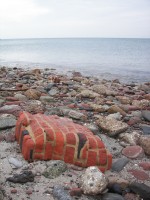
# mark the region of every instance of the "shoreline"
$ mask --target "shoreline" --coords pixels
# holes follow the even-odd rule
[[[112,72],[112,71],[99,70],[94,68],[94,70],[83,67],[76,67],[76,68],[72,66],[58,65],[51,64],[45,63],[30,63],[24,62],[24,64],[21,62],[15,62],[10,64],[4,62],[4,64],[0,64],[0,68],[4,67],[12,69],[15,68],[17,69],[30,71],[31,70],[38,69],[43,70],[48,69],[54,72],[54,70],[57,75],[66,75],[70,76],[72,72],[76,71],[80,72],[83,76],[91,78],[97,78],[100,80],[105,79],[109,81],[114,81],[112,80],[118,79],[122,84],[124,83],[125,84],[129,83],[129,84],[133,83],[138,84],[142,84],[150,81],[150,72],[146,71],[138,70],[126,70],[126,72],[124,68],[124,71],[117,69]]]
[[[142,83],[121,83],[119,79],[110,80],[102,79],[95,77],[83,76],[81,72],[75,71],[64,74],[60,74],[57,70],[51,69],[30,69],[10,68],[0,67],[0,144],[1,148],[0,155],[1,162],[0,169],[0,194],[2,193],[4,200],[13,199],[23,200],[21,199],[42,200],[54,199],[53,190],[55,186],[60,185],[64,188],[67,194],[74,194],[69,198],[76,200],[75,189],[76,187],[80,193],[77,199],[82,200],[91,200],[104,198],[104,194],[86,195],[80,189],[80,181],[81,177],[85,172],[85,168],[82,168],[67,164],[67,170],[53,180],[43,176],[48,164],[52,165],[50,161],[35,161],[31,163],[26,162],[21,153],[19,146],[15,140],[15,124],[21,111],[26,111],[32,114],[58,115],[60,117],[66,117],[72,120],[76,123],[85,126],[93,132],[96,136],[100,137],[108,151],[112,154],[113,160],[112,168],[104,173],[109,181],[109,185],[106,192],[113,196],[112,192],[127,200],[130,198],[140,200],[146,198],[144,195],[149,195],[150,183],[150,127],[150,82]],[[28,182],[22,185],[18,183],[11,183],[5,179],[26,170],[33,171],[34,177],[34,182]],[[134,193],[130,184],[138,183],[139,187]],[[142,183],[149,187],[142,194]],[[12,164],[9,158],[15,158],[16,163]],[[17,167],[17,162],[22,162],[21,167]],[[116,183],[119,191],[113,187]],[[122,129],[122,125],[127,128]]]

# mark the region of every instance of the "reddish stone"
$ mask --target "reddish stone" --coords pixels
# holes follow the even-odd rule
[[[127,200],[140,200],[140,199],[139,195],[132,193],[127,193],[126,195],[125,193],[124,199]]]
[[[144,98],[148,100],[150,100],[150,93],[145,95],[144,94]]]
[[[30,190],[26,190],[26,194],[31,195],[32,194],[32,190],[28,189]]]
[[[132,126],[133,125],[138,123],[142,120],[138,117],[133,117],[128,121],[128,125]]]
[[[15,134],[7,134],[9,135],[5,136],[5,141],[10,143],[15,141]]]
[[[150,178],[148,174],[141,170],[138,170],[134,169],[132,170],[128,170],[128,172],[130,172],[133,176],[139,180],[149,180],[149,178]]]
[[[80,188],[72,188],[70,191],[70,195],[73,196],[81,196],[82,194],[82,189]]]
[[[6,97],[6,100],[11,101],[16,101],[19,100],[14,97]]]
[[[127,147],[122,150],[122,154],[129,158],[133,158],[134,159],[135,158],[142,157],[144,152],[142,148],[143,147],[137,146],[129,146]]]
[[[140,165],[139,166],[143,168],[145,170],[150,171],[150,162],[142,162],[138,164]]]
[[[11,193],[13,194],[17,193],[17,190],[15,189],[11,189]]]
[[[14,101],[12,102],[6,102],[3,104],[8,105],[19,105],[23,102],[21,101]]]

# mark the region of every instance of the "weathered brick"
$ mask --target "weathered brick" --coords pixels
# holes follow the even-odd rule
[[[32,115],[26,112],[22,112],[16,124],[16,138],[20,146],[23,155],[25,159],[31,161],[35,159],[48,160],[52,159],[57,160],[64,160],[65,162],[84,167],[90,166],[97,165],[101,171],[105,171],[111,168],[112,160],[112,155],[106,150],[104,145],[100,138],[92,133],[87,127],[79,125],[74,123],[69,119],[65,118],[61,118],[55,115],[48,116],[40,114]]]

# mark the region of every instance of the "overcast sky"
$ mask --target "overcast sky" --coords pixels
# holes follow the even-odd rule
[[[137,38],[146,37],[150,38],[150,0],[0,0],[0,38],[38,38],[61,37],[135,37]]]

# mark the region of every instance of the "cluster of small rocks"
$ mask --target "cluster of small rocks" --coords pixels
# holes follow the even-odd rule
[[[116,200],[120,199],[131,200],[146,200],[150,199],[150,97],[150,82],[141,84],[130,83],[126,84],[120,83],[117,79],[112,81],[104,80],[100,80],[94,77],[84,77],[78,72],[73,72],[68,75],[60,75],[49,69],[40,69],[26,70],[19,68],[11,68],[1,67],[0,70],[0,162],[0,200],[15,199],[21,200],[25,199],[40,200],[54,199],[63,200],[71,200],[75,199],[86,200],[101,200]],[[92,132],[100,137],[108,150],[112,153],[113,159],[112,169],[102,174],[98,168],[93,166],[86,169],[64,163],[63,161],[36,161],[29,163],[23,159],[18,145],[15,140],[15,126],[18,115],[22,111],[27,111],[33,114],[38,113],[43,113],[47,115],[53,115],[64,116],[71,119],[75,122],[83,125],[89,128]]]

